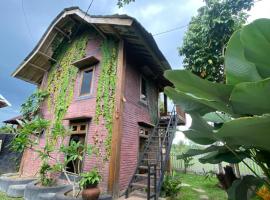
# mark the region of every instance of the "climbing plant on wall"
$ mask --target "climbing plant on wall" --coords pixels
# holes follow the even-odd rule
[[[95,117],[94,121],[99,124],[101,119],[103,120],[107,131],[107,135],[104,142],[105,151],[105,159],[108,159],[111,153],[112,126],[113,118],[113,113],[115,101],[116,76],[117,70],[117,59],[118,53],[117,55],[118,50],[117,43],[114,39],[108,38],[103,41],[101,47],[102,55],[101,72],[99,78],[97,90],[96,103],[96,110]],[[95,138],[95,142],[98,143],[97,137],[101,137],[97,135]]]
[[[48,99],[48,106],[54,116],[52,121],[52,125],[56,127],[62,124],[63,117],[64,117],[71,102],[73,95],[73,90],[78,70],[77,68],[72,65],[72,63],[84,57],[85,55],[85,50],[87,43],[89,33],[85,32],[77,36],[74,39],[71,43],[65,41],[55,50],[54,56],[58,62],[54,65],[48,78],[48,85],[47,90],[50,95]]]

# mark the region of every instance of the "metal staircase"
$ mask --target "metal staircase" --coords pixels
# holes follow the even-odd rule
[[[177,113],[176,113],[175,106],[172,111],[165,117],[161,117],[156,125],[150,134],[147,141],[143,152],[140,157],[134,174],[131,179],[125,194],[126,198],[129,198],[130,193],[137,190],[141,192],[147,192],[147,199],[158,199],[164,176],[169,160],[171,147],[175,132],[178,121]]]

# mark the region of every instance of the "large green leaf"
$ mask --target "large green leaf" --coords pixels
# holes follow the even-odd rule
[[[269,54],[270,50],[270,19],[258,19],[248,25],[243,27],[240,34],[240,38],[242,43],[244,47],[244,54],[247,60],[255,64],[259,73],[262,78],[266,78],[270,77],[270,58]]]
[[[225,113],[217,112],[211,112],[206,114],[202,117],[208,122],[219,123],[224,123],[229,121],[232,120],[231,116]]]
[[[255,147],[269,151],[270,149],[269,140],[270,142],[270,115],[262,115],[264,116],[244,117],[236,119],[235,119],[224,124],[215,134],[216,137],[223,140],[229,144],[232,145],[232,144],[237,145],[243,145]]]
[[[229,105],[229,99],[233,86],[223,84],[215,83],[202,79],[197,76],[186,70],[169,70],[165,72],[164,76],[173,83],[177,91],[184,93],[198,100],[202,103],[211,107],[217,110],[223,111],[229,113],[233,113]],[[170,98],[174,99],[173,97]]]
[[[258,81],[262,79],[257,70],[255,64],[250,62],[245,58],[244,53],[244,48],[241,42],[240,37],[240,31],[242,30],[239,30],[234,33],[230,39],[226,50],[225,57],[225,66],[226,80],[227,84],[231,84],[234,85],[238,83],[245,82],[247,82]]]
[[[256,190],[263,185],[263,183],[262,179],[260,179],[251,175],[247,175],[242,178],[243,179],[235,180],[232,185],[228,190],[227,192],[228,194],[228,200],[249,200],[251,195],[256,193],[255,192]],[[249,190],[250,192],[248,192]],[[249,193],[251,192],[251,194]]]
[[[270,113],[270,78],[264,80],[256,82],[250,82],[237,84],[233,90],[230,99],[234,112],[238,114],[253,115],[259,115],[267,113]]]
[[[195,142],[196,143],[204,145],[208,145],[213,143],[217,141],[216,140],[213,136],[213,127],[208,124],[200,115],[196,114],[190,114],[192,118],[192,124],[189,130],[183,132],[187,138]]]
[[[187,152],[177,156],[177,159],[182,159],[188,157],[192,157],[198,155],[200,155],[214,151],[216,151],[219,147],[220,146],[212,145],[208,147],[203,149],[188,149],[188,151]]]
[[[173,100],[175,104],[180,106],[183,111],[187,113],[196,112],[202,115],[203,115],[206,113],[214,111],[214,109],[200,102],[200,100],[181,92],[171,87],[165,87],[164,92],[165,90],[165,94]]]
[[[202,163],[206,163],[215,164],[222,162],[234,163],[238,163],[242,161],[244,159],[249,155],[241,151],[239,151],[237,146],[235,146],[229,147],[234,150],[235,153],[237,153],[237,156],[235,156],[226,146],[222,146],[212,145],[204,149],[190,149],[185,153],[181,155],[177,156],[177,159],[183,159],[189,157],[197,156],[198,155],[202,155],[208,153],[208,154],[203,157],[202,157],[198,160]]]
[[[233,153],[227,149],[225,148],[227,147],[222,147],[216,151],[211,152],[206,155],[203,157],[199,158],[199,161],[204,164],[206,163],[213,164],[217,164],[222,162],[233,163],[238,163],[242,161],[243,159],[247,158],[247,154],[246,154],[243,152],[236,152],[237,156]]]

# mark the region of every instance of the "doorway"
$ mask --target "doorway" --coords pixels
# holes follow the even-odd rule
[[[86,122],[84,123],[72,123],[71,126],[72,133],[70,137],[69,144],[70,145],[75,142],[76,143],[80,143],[81,145],[85,145],[86,134],[87,128],[87,124]],[[71,161],[67,163],[67,171],[73,173],[78,174],[81,172],[82,166],[82,161],[77,158],[75,161]],[[85,156],[83,154],[82,148],[78,148],[77,151],[80,155],[81,157]],[[67,155],[67,159],[68,159],[70,155]]]

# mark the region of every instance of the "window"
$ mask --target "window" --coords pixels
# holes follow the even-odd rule
[[[141,82],[140,87],[141,85],[140,92],[140,100],[145,101],[146,103],[147,98],[146,85],[146,81],[142,76],[141,78]]]
[[[87,95],[91,93],[92,82],[93,70],[94,69],[87,69],[83,71],[82,72],[82,78],[81,82],[80,95],[81,96]]]

